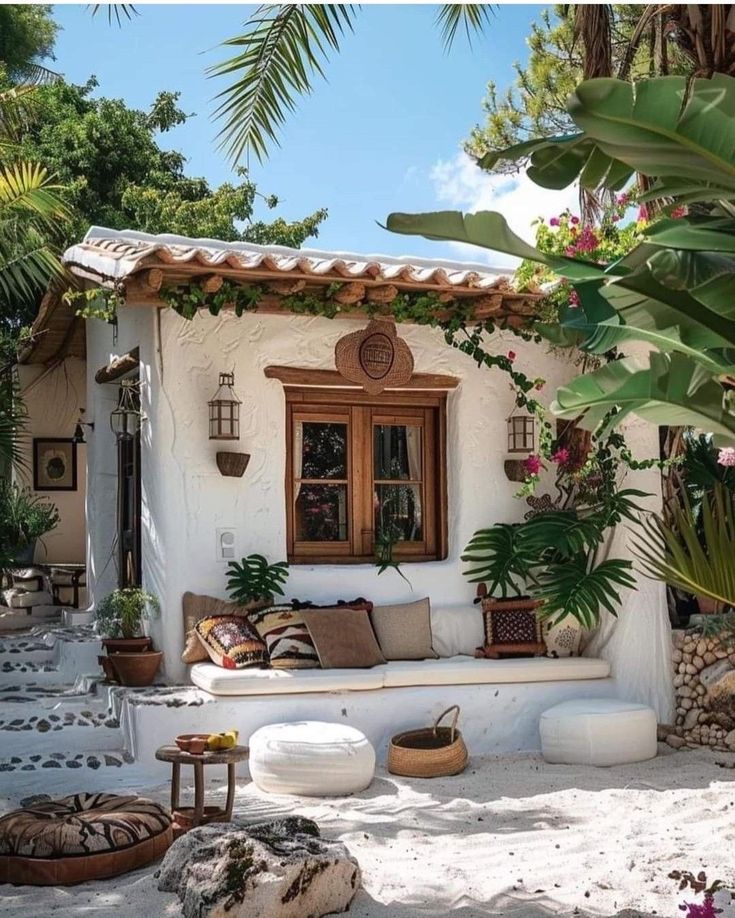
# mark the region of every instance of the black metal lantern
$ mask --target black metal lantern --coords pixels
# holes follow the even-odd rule
[[[508,439],[508,452],[516,454],[520,453],[525,454],[533,452],[535,444],[535,421],[533,415],[527,414],[512,415],[507,419]]]
[[[219,373],[219,387],[212,400],[209,401],[209,440],[238,440],[240,436],[239,421],[240,402],[234,391],[234,372]]]
[[[122,380],[120,389],[118,407],[110,414],[110,424],[112,431],[118,440],[132,439],[139,432],[143,416],[140,409],[137,383],[132,380]]]
[[[94,430],[95,422],[88,422],[84,420],[85,413],[85,409],[80,408],[80,412],[72,439],[75,444],[85,444],[86,442],[84,427],[91,429],[89,430]]]

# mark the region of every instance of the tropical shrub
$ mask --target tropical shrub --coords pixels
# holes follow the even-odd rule
[[[96,622],[99,633],[109,638],[133,638],[141,635],[143,620],[160,611],[159,601],[154,595],[140,588],[135,587],[116,590],[103,599],[96,607]]]
[[[16,555],[51,531],[58,525],[59,515],[56,506],[45,498],[33,495],[30,490],[6,479],[0,479],[0,564],[6,566],[13,562]]]
[[[270,565],[264,556],[254,553],[244,558],[239,562],[230,562],[227,571],[227,587],[231,600],[244,604],[265,598],[284,594],[282,586],[286,581],[289,575],[288,564],[282,561]]]
[[[542,602],[541,614],[555,623],[570,615],[577,619],[583,627],[590,629],[597,624],[601,608],[616,616],[620,587],[635,587],[631,562],[623,559],[599,559],[600,550],[611,528],[627,520],[637,520],[634,498],[644,496],[640,491],[629,489],[617,491],[613,489],[606,499],[576,507],[538,512],[522,523],[511,524],[501,523],[475,533],[461,559],[472,564],[464,573],[471,582],[485,582],[489,594],[502,597],[528,595]]]

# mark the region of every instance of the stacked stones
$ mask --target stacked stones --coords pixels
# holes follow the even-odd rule
[[[708,746],[720,751],[735,751],[735,641],[730,637],[724,640],[719,636],[703,637],[699,629],[673,632],[673,660],[676,713],[676,723],[665,738],[667,743],[675,748],[687,746]]]

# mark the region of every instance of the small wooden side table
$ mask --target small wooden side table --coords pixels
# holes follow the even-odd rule
[[[231,819],[235,794],[235,767],[237,763],[248,758],[249,751],[247,747],[237,746],[224,750],[194,754],[183,751],[175,745],[167,745],[159,748],[155,754],[156,759],[172,763],[171,798],[171,807],[174,824],[174,835],[181,834],[194,827],[212,822],[226,822]],[[227,795],[225,808],[204,804],[204,766],[227,764]],[[194,766],[194,807],[184,807],[180,806],[180,773],[182,764]]]

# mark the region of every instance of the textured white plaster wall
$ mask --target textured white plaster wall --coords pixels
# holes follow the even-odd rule
[[[86,406],[85,361],[75,358],[69,358],[51,369],[41,365],[23,365],[18,368],[20,386],[28,417],[21,448],[26,465],[17,472],[18,482],[33,488],[33,438],[59,437],[68,438],[73,436],[80,409]],[[47,498],[57,506],[60,517],[59,526],[37,543],[35,558],[39,562],[83,562],[85,558],[85,521],[84,508],[86,485],[86,458],[84,444],[77,447],[77,489],[73,491],[37,491],[35,495]]]
[[[116,343],[111,327],[97,321],[88,322],[88,406],[97,426],[88,439],[89,484],[87,501],[90,586],[97,600],[116,586],[115,536],[116,454],[108,419],[117,399],[117,386],[94,383],[95,370],[135,346],[141,347],[142,408],[148,416],[142,438],[144,586],[159,596],[163,613],[150,629],[165,655],[165,676],[172,682],[187,677],[180,657],[183,641],[181,595],[187,590],[225,597],[225,564],[216,560],[216,528],[229,527],[237,530],[236,558],[257,551],[276,561],[285,557],[285,400],[280,382],[266,379],[262,370],[270,364],[332,369],[334,346],[339,337],[359,326],[351,321],[303,317],[200,315],[189,323],[172,312],[129,306],[121,310]],[[400,333],[413,350],[417,371],[447,373],[462,379],[448,402],[449,557],[443,562],[402,565],[412,587],[392,571],[379,576],[372,565],[294,566],[285,593],[322,602],[364,594],[376,602],[403,601],[428,595],[436,606],[471,603],[474,588],[463,579],[459,557],[475,529],[497,522],[520,519],[527,507],[513,496],[517,486],[505,478],[506,420],[514,397],[502,372],[477,368],[468,357],[446,346],[440,333],[416,326],[401,326]],[[625,595],[625,649],[616,647],[607,622],[599,642],[617,672],[633,642],[640,651],[636,668],[641,682],[633,692],[643,701],[663,696],[659,660],[667,632],[658,589]],[[570,363],[506,333],[497,335],[491,342],[496,353],[516,352],[516,367],[548,381],[540,399],[551,398],[557,386],[578,373]],[[240,443],[230,444],[208,441],[208,401],[215,391],[220,370],[235,370],[237,391],[242,401]],[[252,454],[249,466],[242,479],[222,478],[215,463],[215,452],[223,446]],[[653,427],[635,432],[640,456],[655,449]],[[632,472],[625,485],[656,488],[655,476]]]

